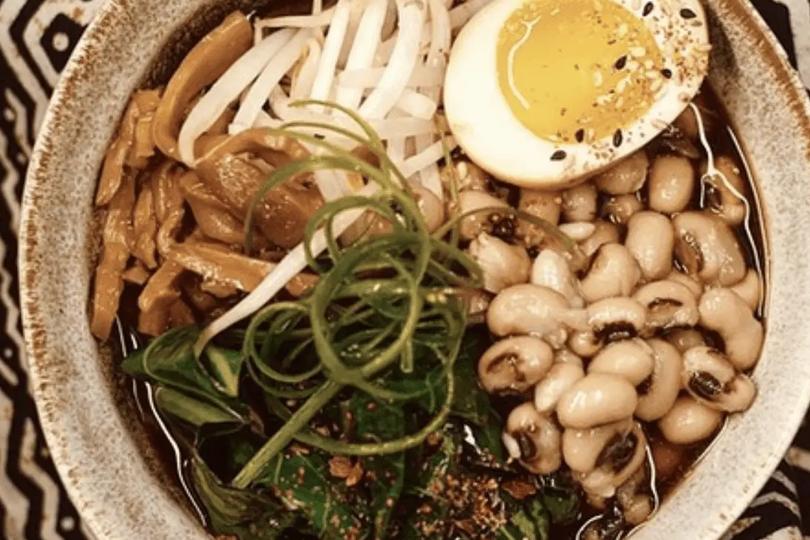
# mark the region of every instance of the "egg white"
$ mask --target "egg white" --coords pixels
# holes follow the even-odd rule
[[[600,171],[643,146],[658,134],[681,113],[699,90],[707,72],[710,47],[705,13],[699,0],[612,0],[634,14],[651,32],[660,50],[665,66],[673,74],[656,93],[653,104],[640,119],[622,129],[621,144],[615,145],[613,136],[582,143],[557,143],[534,134],[515,117],[500,89],[497,73],[497,46],[499,33],[507,20],[527,0],[494,0],[474,16],[459,33],[451,50],[445,81],[443,102],[449,125],[459,145],[473,161],[500,179],[525,187],[541,189],[557,189],[574,184]],[[681,54],[680,66],[675,62]]]

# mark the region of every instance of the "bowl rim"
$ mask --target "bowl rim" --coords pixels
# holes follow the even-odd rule
[[[93,52],[101,40],[107,38],[109,32],[106,25],[121,25],[122,16],[130,6],[130,2],[111,1],[102,4],[74,50],[54,90],[33,149],[25,183],[22,201],[18,251],[20,298],[20,305],[31,390],[39,410],[42,429],[49,447],[63,430],[58,420],[42,412],[42,404],[50,391],[43,383],[46,365],[33,360],[43,354],[36,332],[41,330],[40,315],[36,304],[25,300],[37,296],[31,294],[36,287],[36,275],[29,262],[41,248],[36,243],[36,231],[40,226],[39,215],[34,211],[34,195],[47,175],[41,173],[50,166],[43,155],[46,149],[55,143],[54,126],[59,126],[65,114],[64,109],[70,107],[70,88],[78,82],[83,63],[92,61]],[[778,41],[754,7],[744,0],[715,0],[735,11],[741,19],[747,20],[749,29],[757,32],[757,38],[763,45],[758,53],[768,56],[768,62],[786,84],[786,92],[790,94],[794,115],[808,120],[804,137],[810,143],[810,100],[797,72],[789,65],[787,56]],[[792,425],[793,429],[782,429],[774,437],[768,452],[762,455],[763,460],[753,477],[752,487],[745,492],[753,497],[765,483],[787,450],[810,402],[809,384],[802,405],[793,407],[793,415],[781,423]],[[69,456],[58,453],[52,457],[62,482],[72,499],[78,497],[81,490],[71,471]],[[743,512],[751,501],[745,497],[737,497],[736,502],[723,517],[721,533]],[[92,512],[81,516],[92,535],[105,530],[99,514]],[[771,230],[767,213],[763,207],[766,250],[770,243]],[[717,532],[717,527],[695,532],[694,538],[708,537]],[[642,528],[639,538],[647,537]]]

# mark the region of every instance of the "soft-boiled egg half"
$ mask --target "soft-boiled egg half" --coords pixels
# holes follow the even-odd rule
[[[494,0],[469,21],[458,36],[452,49],[445,80],[444,105],[449,125],[460,146],[472,160],[497,177],[525,187],[552,189],[567,186],[599,171],[649,142],[679,115],[697,93],[708,70],[709,42],[705,14],[699,0]]]

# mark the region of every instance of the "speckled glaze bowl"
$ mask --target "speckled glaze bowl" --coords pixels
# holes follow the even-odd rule
[[[21,292],[25,334],[33,388],[52,456],[69,492],[90,531],[99,538],[205,538],[205,533],[175,487],[176,482],[153,450],[127,395],[129,388],[116,373],[109,352],[92,339],[86,315],[96,233],[92,207],[97,175],[105,150],[132,90],[150,79],[159,80],[171,70],[184,51],[234,7],[250,11],[257,2],[210,0],[109,0],[78,47],[55,94],[32,158],[25,194],[20,239]],[[636,537],[640,539],[717,539],[750,502],[784,454],[810,402],[810,264],[810,104],[799,81],[764,24],[746,0],[709,0],[713,50],[711,81],[728,110],[753,167],[764,214],[768,291],[767,307],[768,329],[763,354],[754,375],[761,394],[747,414],[735,415],[706,456]]]

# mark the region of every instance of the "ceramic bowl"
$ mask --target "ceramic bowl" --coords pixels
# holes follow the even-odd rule
[[[235,6],[249,11],[257,2],[210,0],[109,0],[78,46],[54,95],[35,148],[26,185],[20,239],[21,298],[31,381],[52,457],[88,529],[99,538],[205,538],[204,530],[182,497],[164,462],[157,457],[129,399],[130,389],[116,373],[109,352],[94,341],[88,328],[87,307],[96,238],[92,201],[102,157],[131,92],[142,84],[166,76],[189,47]],[[638,539],[707,539],[719,537],[752,500],[784,454],[810,402],[810,323],[806,309],[810,301],[810,105],[799,81],[761,19],[746,0],[708,0],[713,39],[711,82],[726,106],[752,166],[763,211],[767,276],[767,338],[754,376],[761,392],[749,412],[733,417],[712,448],[638,535]]]

